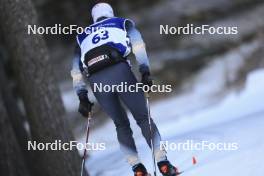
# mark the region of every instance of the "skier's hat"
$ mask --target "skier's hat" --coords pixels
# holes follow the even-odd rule
[[[92,12],[91,12],[94,23],[95,22],[100,18],[103,17],[114,17],[114,13],[112,8],[110,4],[106,3],[98,3],[92,8]]]

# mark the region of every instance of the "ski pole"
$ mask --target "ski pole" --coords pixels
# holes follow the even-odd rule
[[[90,129],[90,122],[92,118],[91,116],[91,112],[89,112],[88,115],[87,123],[86,134],[86,140],[85,147],[82,160],[81,175],[81,176],[85,176],[82,174],[84,174],[85,166],[87,151],[86,146],[88,142]]]
[[[150,96],[149,93],[145,93],[146,101],[148,112],[148,119],[150,132],[151,136],[150,140],[151,144],[152,158],[153,162],[153,166],[154,176],[156,176],[156,160],[154,150],[153,134],[151,119],[150,109],[150,105],[149,100]]]

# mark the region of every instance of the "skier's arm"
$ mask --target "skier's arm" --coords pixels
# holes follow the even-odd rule
[[[130,41],[132,46],[132,50],[139,64],[139,70],[142,76],[141,81],[144,85],[152,86],[153,84],[152,78],[150,76],[149,61],[146,50],[145,44],[141,36],[140,32],[136,29],[134,24],[133,23],[133,22],[128,21],[128,24],[127,22],[126,27]]]
[[[81,53],[80,52],[79,46],[77,46],[75,50],[72,67],[71,74],[73,81],[73,86],[78,96],[80,101],[78,110],[84,117],[88,117],[89,112],[91,112],[93,104],[93,103],[89,101],[88,94],[88,90],[86,89],[86,85],[83,76],[84,68],[83,70],[82,64],[80,60]]]
[[[146,50],[145,44],[139,31],[137,30],[132,22],[128,22],[126,25],[126,27],[130,41],[132,46],[132,50],[139,64],[139,71],[143,74],[148,72],[148,73],[150,72],[149,67],[149,61]]]
[[[77,95],[82,92],[88,92],[86,88],[86,85],[83,76],[83,68],[81,64],[80,57],[81,56],[79,46],[76,46],[74,54],[74,58],[73,58],[71,74],[73,81],[73,87]]]

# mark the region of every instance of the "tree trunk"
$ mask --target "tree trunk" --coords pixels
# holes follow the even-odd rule
[[[29,176],[28,169],[27,169],[24,161],[23,156],[17,141],[12,127],[6,112],[6,110],[2,100],[2,95],[0,92],[0,145],[0,171],[1,175],[6,176]]]
[[[41,35],[27,35],[27,25],[32,24],[37,24],[37,14],[30,0],[0,0],[0,20],[6,44],[12,58],[12,66],[16,74],[16,80],[22,97],[30,127],[32,139],[33,140],[39,143],[49,143],[59,139],[63,142],[68,142],[74,139],[65,118],[63,120],[64,110],[58,87],[55,81],[49,59],[49,56],[46,45]],[[76,149],[72,151],[34,151],[34,162],[37,168],[34,171],[34,175],[43,176],[73,176],[80,175],[80,168],[81,162]]]
[[[18,142],[22,150],[24,150],[24,154],[26,155],[28,154],[27,147],[27,142],[29,139],[29,134],[26,130],[24,124],[27,122],[25,117],[22,114],[18,106],[18,101],[13,94],[15,92],[14,87],[11,82],[7,77],[6,70],[3,61],[1,57],[2,52],[0,49],[0,84],[2,85],[0,93],[2,93],[3,104],[5,105],[6,111],[11,123]]]
[[[29,168],[32,168],[32,169],[29,170],[30,175],[34,175],[33,170],[36,170],[32,167],[36,168],[34,163],[33,160],[33,153],[27,150],[28,140],[30,140],[30,132],[24,127],[27,122],[26,118],[23,116],[18,106],[18,100],[15,98],[14,93],[15,92],[13,84],[15,84],[10,80],[8,79],[5,66],[9,65],[8,64],[4,64],[5,59],[5,54],[0,45],[0,85],[2,85],[1,89],[0,90],[0,94],[2,98],[2,101],[5,107],[5,110],[8,117],[13,130],[15,136],[21,151],[25,161],[25,165]]]

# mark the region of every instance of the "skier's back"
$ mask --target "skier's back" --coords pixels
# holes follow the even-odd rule
[[[71,74],[73,78],[73,84],[80,101],[79,111],[83,116],[87,117],[94,103],[89,102],[86,86],[83,80],[83,72],[87,71],[89,74],[88,79],[93,90],[95,84],[108,85],[118,85],[125,82],[129,85],[134,85],[138,83],[127,61],[127,56],[133,51],[139,64],[139,70],[142,76],[141,82],[145,85],[152,86],[152,81],[150,77],[149,63],[145,48],[145,45],[138,30],[135,27],[134,23],[129,19],[114,17],[113,11],[110,5],[106,3],[99,3],[94,6],[92,10],[92,14],[94,22],[85,32],[77,36],[77,42],[79,46],[76,51]],[[141,129],[142,133],[151,148],[151,138],[153,141],[153,149],[160,171],[166,176],[172,176],[177,175],[176,168],[171,165],[166,156],[166,152],[160,148],[161,137],[155,124],[151,118],[152,134],[149,129],[148,112],[143,91],[131,92],[120,92],[116,91],[104,92],[100,92],[92,90],[98,102],[106,113],[110,116],[116,126],[117,136],[121,149],[125,155],[128,162],[132,167],[135,175],[147,176],[147,170],[141,162],[139,158],[127,115],[121,104],[120,100],[124,103],[131,112],[134,118]]]

